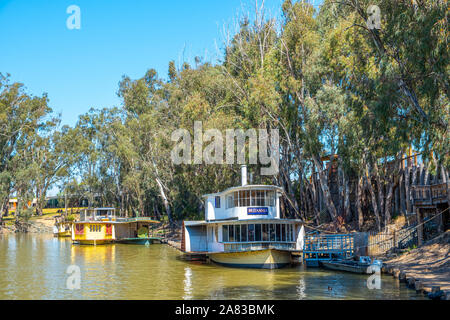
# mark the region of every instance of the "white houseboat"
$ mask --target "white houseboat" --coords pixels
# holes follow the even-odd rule
[[[270,185],[247,185],[247,169],[245,165],[241,169],[242,181],[241,186],[231,188],[219,193],[204,195],[205,203],[205,221],[185,221],[183,226],[182,249],[186,254],[204,254],[212,261],[223,266],[249,268],[263,268],[272,269],[284,267],[291,263],[291,253],[301,251],[303,247],[304,230],[302,220],[281,219],[279,202],[283,192],[281,187]]]

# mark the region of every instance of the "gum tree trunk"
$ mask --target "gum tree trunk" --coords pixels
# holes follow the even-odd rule
[[[373,168],[374,169],[373,173],[374,173],[377,185],[378,197],[378,205],[380,216],[381,217],[385,217],[385,209],[384,211],[385,206],[384,195],[385,197],[384,190],[384,176],[383,179],[380,177],[380,173],[378,169],[377,161],[375,160]],[[385,165],[386,167],[386,162]]]
[[[393,177],[389,183],[388,190],[386,198],[385,209],[385,226],[387,226],[391,221],[392,202],[393,194],[394,184]]]
[[[171,211],[168,199],[164,191],[163,185],[162,184],[159,178],[157,176],[156,181],[159,187],[161,198],[162,198],[165,209],[168,216],[170,226],[174,225],[173,224],[172,212]]]
[[[328,179],[324,169],[323,168],[322,162],[317,156],[313,156],[312,158],[317,169],[318,170],[319,180],[323,194],[325,204],[332,219],[333,223],[337,224],[337,211],[335,206],[332,200],[331,195],[328,184]]]
[[[412,211],[411,207],[410,192],[410,170],[409,161],[407,161],[407,166],[405,169],[405,191],[406,209],[407,213],[411,213]]]
[[[363,214],[361,203],[363,194],[363,190],[364,186],[363,185],[363,176],[358,177],[356,201],[356,206],[358,217],[358,228],[360,232],[364,223],[364,219]]]
[[[350,198],[349,200],[350,192],[349,183],[348,179],[345,179],[344,178],[345,183],[344,196],[344,216],[348,222],[351,221],[352,217],[352,214],[350,206]],[[344,177],[345,178],[345,174]]]
[[[366,165],[366,183],[371,196],[373,208],[377,224],[378,231],[381,231],[381,224],[379,210],[378,206],[378,202],[376,196],[371,180],[368,167]]]

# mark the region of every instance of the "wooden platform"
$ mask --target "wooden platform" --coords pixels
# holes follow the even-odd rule
[[[181,260],[190,261],[207,261],[208,257],[208,253],[206,252],[196,252],[194,253],[184,253],[179,257]]]
[[[420,207],[435,208],[437,205],[447,203],[449,202],[448,195],[450,194],[449,185],[448,183],[440,183],[442,184],[426,185],[425,186],[419,185],[411,186],[411,193],[414,206]]]

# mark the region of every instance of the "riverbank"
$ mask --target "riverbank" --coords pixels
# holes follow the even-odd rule
[[[450,300],[450,231],[449,231],[417,248],[404,253],[394,253],[387,256],[382,259],[385,266],[382,270],[386,273],[391,274],[409,287],[416,290],[418,292],[422,292],[432,298]]]
[[[21,228],[18,228],[14,222],[14,220],[9,220],[11,221],[6,220],[4,226],[0,228],[0,234],[14,233],[19,232],[23,232],[23,229],[26,228],[27,232],[26,233],[53,234],[53,227],[55,223],[55,216],[60,214],[49,214],[44,216],[36,217],[32,217],[28,222],[26,226],[25,225]]]
[[[158,235],[162,236],[163,240],[163,242],[176,249],[180,251],[181,251],[182,229],[182,221],[178,221],[180,222],[175,222],[174,226],[170,229],[168,221],[163,223],[159,226],[155,230],[157,234]]]

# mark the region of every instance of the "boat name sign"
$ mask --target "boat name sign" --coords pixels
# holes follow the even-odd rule
[[[269,212],[268,207],[264,207],[254,208],[249,207],[248,209],[247,207],[247,214],[250,215],[268,215]]]

